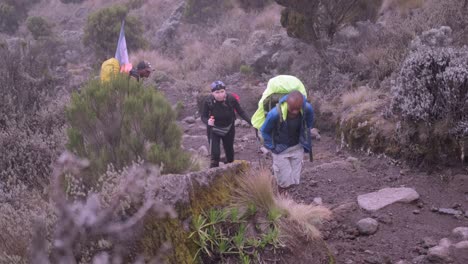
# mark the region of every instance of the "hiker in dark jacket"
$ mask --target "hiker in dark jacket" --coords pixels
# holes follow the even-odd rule
[[[311,152],[310,135],[309,129],[312,129],[314,114],[313,109],[311,104],[307,102],[305,96],[297,90],[292,92],[281,98],[277,106],[268,112],[266,119],[260,130],[264,141],[264,146],[272,152],[273,160],[273,170],[277,183],[280,188],[287,188],[295,184],[299,184],[304,154],[304,152]]]
[[[131,68],[133,69],[129,72],[129,76],[134,78],[139,82],[141,78],[148,78],[150,75],[154,70],[149,62],[144,61],[140,61],[135,69],[135,67]]]
[[[234,123],[236,118],[235,110],[245,121],[251,124],[250,118],[240,106],[240,105],[236,98],[231,94],[226,92],[226,87],[224,83],[220,81],[216,81],[211,84],[211,94],[204,102],[201,115],[201,121],[207,125],[207,133],[209,144],[209,148],[211,155],[210,167],[218,167],[220,159],[220,141],[222,140],[226,156],[226,163],[230,163],[234,161],[234,149],[235,127]]]

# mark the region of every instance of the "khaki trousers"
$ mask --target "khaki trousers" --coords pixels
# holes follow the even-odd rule
[[[277,181],[278,186],[285,188],[290,186],[294,184],[299,184],[303,161],[304,151],[303,147],[299,144],[288,148],[280,154],[276,154],[272,153],[273,161],[273,169],[274,175]]]

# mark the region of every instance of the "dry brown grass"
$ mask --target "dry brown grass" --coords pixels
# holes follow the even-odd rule
[[[176,61],[169,57],[164,55],[157,51],[153,50],[149,51],[143,50],[139,50],[135,52],[130,54],[129,53],[131,62],[135,67],[139,61],[144,60],[150,62],[154,69],[161,71],[172,76],[176,77],[179,72],[179,67],[177,61]]]
[[[272,4],[260,12],[256,13],[254,13],[254,19],[252,24],[254,29],[257,30],[273,30],[281,28],[280,20],[282,7],[276,4]]]
[[[383,13],[389,10],[396,10],[401,13],[405,14],[405,13],[409,12],[409,10],[421,7],[427,1],[425,0],[384,0],[380,9],[380,13]]]
[[[183,59],[181,63],[184,72],[195,71],[203,67],[203,64],[210,55],[214,53],[212,49],[208,43],[204,43],[196,40],[186,44],[183,48]]]
[[[321,233],[317,228],[323,221],[331,217],[331,211],[325,207],[298,203],[289,197],[280,195],[275,192],[276,186],[275,181],[269,169],[263,168],[258,169],[252,169],[240,177],[239,184],[234,193],[233,198],[235,206],[242,208],[252,204],[262,213],[267,216],[271,211],[281,212],[282,216],[279,220],[280,232],[280,236],[287,245],[295,246],[298,237],[303,237],[308,241],[312,241],[321,238]]]
[[[330,219],[331,217],[331,211],[323,206],[317,206],[309,204],[309,205],[297,203],[289,197],[283,196],[279,196],[276,200],[276,204],[282,210],[288,213],[286,217],[283,222],[282,226],[283,230],[288,230],[287,234],[293,232],[297,234],[302,234],[306,236],[308,240],[313,240],[321,237],[321,233],[317,228],[317,226],[321,225],[323,220]]]
[[[374,100],[378,97],[378,93],[374,90],[373,90],[366,86],[362,86],[356,89],[356,90],[344,93],[341,97],[342,107],[343,111],[356,106],[365,102],[369,102]]]
[[[257,169],[259,170],[252,169],[240,177],[239,181],[239,185],[236,189],[233,198],[235,204],[241,206],[247,206],[250,204],[254,204],[257,208],[267,212],[276,207],[275,195],[274,186],[274,180],[269,170],[267,169]]]
[[[209,169],[210,161],[208,158],[197,153],[193,153],[191,157],[191,164],[190,171],[203,171]]]

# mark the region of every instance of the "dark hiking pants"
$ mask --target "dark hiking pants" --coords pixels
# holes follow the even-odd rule
[[[221,141],[222,141],[226,157],[226,163],[230,163],[234,161],[234,147],[235,129],[233,124],[231,130],[224,136],[220,136],[211,132],[211,129],[208,129],[208,140],[210,145],[210,136],[211,138],[211,151],[210,149],[211,157],[210,168],[219,167],[220,158],[221,152]]]

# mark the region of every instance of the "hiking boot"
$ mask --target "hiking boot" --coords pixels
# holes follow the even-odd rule
[[[291,185],[287,187],[284,187],[278,186],[278,193],[283,195],[287,195],[289,190],[295,185]]]

